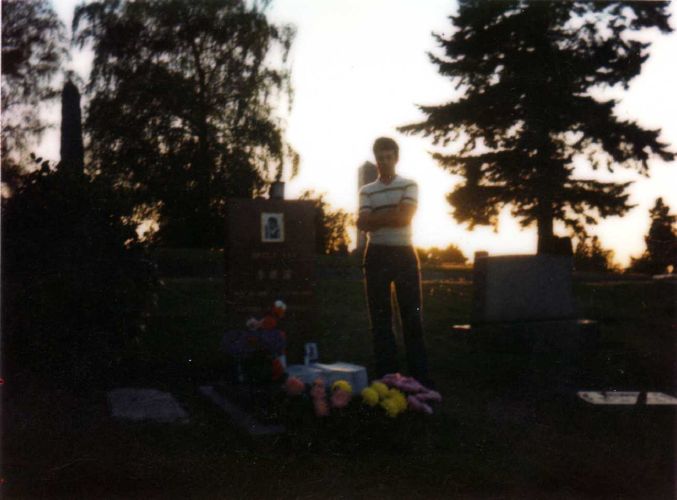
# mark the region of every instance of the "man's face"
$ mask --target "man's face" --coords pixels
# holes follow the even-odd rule
[[[389,150],[386,149],[382,150],[376,151],[375,158],[380,175],[393,175],[395,170],[398,159],[396,152],[393,150]]]

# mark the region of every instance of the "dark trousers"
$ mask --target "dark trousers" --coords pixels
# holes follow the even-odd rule
[[[377,377],[399,371],[395,336],[392,328],[391,283],[394,283],[402,321],[407,363],[410,375],[420,380],[428,380],[428,362],[423,338],[420,269],[418,258],[414,246],[390,246],[369,244],[365,251],[363,262],[365,285],[373,342],[376,373]]]

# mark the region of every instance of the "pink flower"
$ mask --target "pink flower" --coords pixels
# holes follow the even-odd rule
[[[381,378],[381,381],[389,387],[394,387],[406,393],[413,394],[427,392],[430,390],[422,385],[419,381],[412,377],[404,376],[399,373],[394,373],[388,374]]]
[[[415,396],[411,395],[407,397],[407,401],[410,408],[415,411],[422,412],[428,414],[432,414],[433,412],[432,408],[428,405],[420,400]]]
[[[302,394],[305,389],[305,384],[299,378],[295,377],[290,377],[286,380],[284,388],[288,395],[292,396],[296,396]]]
[[[398,388],[405,392],[411,393],[415,393],[420,392],[425,390],[425,387],[416,380],[410,377],[401,381]]]
[[[313,405],[314,403],[315,414],[319,417],[324,416],[328,416],[329,414],[329,407],[325,399],[315,399]]]
[[[382,382],[390,387],[391,387],[396,384],[404,378],[400,373],[392,373],[386,375],[382,377],[381,382]]]
[[[326,390],[324,382],[322,379],[317,379],[314,383],[311,389],[310,394],[313,401],[316,416],[325,416],[329,415],[329,407],[326,398]]]
[[[326,390],[323,379],[317,379],[314,383],[311,389],[310,393],[311,397],[315,400],[320,399],[324,399],[326,396]]]
[[[427,391],[417,394],[416,396],[419,400],[424,401],[431,401],[440,402],[442,401],[442,397],[440,393],[436,391],[430,390],[425,390]]]
[[[344,408],[348,404],[351,399],[351,394],[343,389],[336,389],[333,393],[331,397],[331,403],[332,407],[337,408]]]

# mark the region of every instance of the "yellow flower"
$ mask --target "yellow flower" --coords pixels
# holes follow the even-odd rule
[[[396,389],[390,389],[387,399],[393,400],[397,407],[399,411],[403,411],[407,409],[407,401],[405,395],[400,391]]]
[[[407,408],[407,401],[404,393],[399,390],[395,388],[392,388],[387,391],[384,401],[389,401],[388,407],[393,409],[397,414],[406,410]]]
[[[392,418],[396,417],[401,411],[400,406],[394,398],[388,398],[383,400],[380,404],[385,410],[388,416]]]
[[[361,393],[363,400],[366,404],[372,407],[379,403],[379,395],[374,389],[370,388],[364,388]]]
[[[380,398],[384,398],[388,396],[389,391],[388,387],[384,384],[380,382],[373,382],[371,385],[371,389],[372,389],[377,392]]]
[[[352,392],[352,387],[350,383],[348,381],[344,380],[336,380],[332,385],[332,391],[339,389],[343,390],[351,394]]]

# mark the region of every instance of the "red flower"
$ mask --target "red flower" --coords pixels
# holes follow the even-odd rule
[[[302,394],[305,389],[305,384],[299,378],[295,377],[289,377],[285,383],[285,389],[288,394],[294,396]]]
[[[270,314],[266,314],[262,320],[261,323],[261,328],[265,330],[270,330],[274,329],[277,325],[277,320],[274,316]]]
[[[284,375],[285,371],[283,366],[279,358],[275,358],[272,363],[272,380],[278,380]]]

